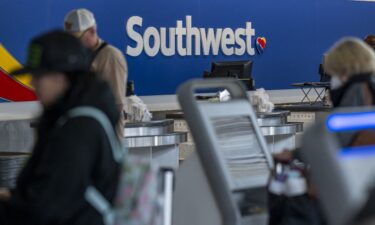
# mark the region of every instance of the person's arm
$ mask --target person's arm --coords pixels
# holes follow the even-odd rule
[[[11,195],[11,193],[9,189],[4,188],[0,188],[0,200],[1,200],[5,201],[10,199]]]
[[[98,123],[92,119],[88,118],[73,118],[66,123],[61,129],[56,137],[49,141],[42,159],[35,172],[35,178],[26,189],[25,193],[16,193],[11,199],[10,204],[22,211],[26,212],[30,219],[38,224],[52,224],[71,216],[71,214],[87,206],[87,202],[83,200],[84,191],[91,181],[95,159],[97,146],[100,146],[101,138],[100,133],[102,129]]]
[[[110,49],[106,49],[104,61],[100,64],[100,72],[101,74],[109,84],[111,88],[116,99],[116,103],[120,111],[122,111],[124,106],[124,101],[126,93],[127,80],[128,76],[128,68],[127,63],[122,53],[112,48],[108,48]]]

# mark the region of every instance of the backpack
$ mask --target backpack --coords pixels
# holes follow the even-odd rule
[[[113,205],[92,185],[88,186],[85,192],[85,198],[89,203],[93,207],[102,215],[104,224],[109,225],[161,225],[163,220],[162,211],[162,201],[159,195],[159,190],[157,181],[158,177],[158,170],[147,161],[143,159],[134,157],[129,155],[127,150],[119,140],[107,116],[101,111],[93,107],[84,106],[71,109],[66,115],[59,119],[58,123],[62,125],[70,119],[78,117],[89,117],[96,120],[104,129],[111,146],[113,156],[115,161],[121,165],[121,170],[119,180],[119,184]]]

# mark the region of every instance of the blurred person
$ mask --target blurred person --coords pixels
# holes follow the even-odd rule
[[[92,62],[91,67],[96,74],[108,82],[115,96],[118,109],[121,113],[123,115],[120,126],[118,131],[120,135],[123,135],[125,115],[124,110],[128,73],[128,67],[124,56],[120,50],[101,39],[98,34],[96,21],[93,13],[86,9],[75,9],[66,14],[64,21],[64,29],[75,36],[88,48],[92,51]]]
[[[334,45],[328,52],[326,58],[326,69],[332,77],[331,82],[330,97],[334,107],[351,107],[370,106],[375,105],[375,53],[373,49],[360,39],[354,38],[345,38]],[[341,143],[344,147],[374,144],[375,137],[375,133],[371,131],[360,131],[362,132],[340,134],[339,136]]]
[[[26,67],[12,74],[31,73],[34,87],[43,109],[37,129],[37,140],[31,157],[18,177],[16,188],[12,191],[0,190],[0,225],[55,225],[59,224],[80,225],[103,225],[102,217],[85,199],[84,194],[87,187],[92,184],[109,200],[113,200],[115,196],[118,182],[119,166],[114,160],[109,140],[102,126],[94,119],[87,117],[76,117],[69,119],[63,124],[59,123],[60,119],[65,117],[70,110],[82,106],[94,107],[104,113],[110,120],[114,131],[120,117],[119,112],[116,107],[115,99],[106,82],[100,79],[90,71],[89,51],[82,45],[78,39],[63,31],[53,31],[34,38],[30,43]]]
[[[375,73],[375,52],[361,40],[356,38],[345,38],[334,45],[327,53],[325,61],[326,61],[325,66],[326,71],[332,76],[331,81],[331,86],[330,97],[334,107],[368,106],[373,105],[374,104],[375,88],[375,81],[374,77]]]

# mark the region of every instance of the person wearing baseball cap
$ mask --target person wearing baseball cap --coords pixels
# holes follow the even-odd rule
[[[105,198],[112,201],[115,197],[120,169],[113,157],[111,145],[104,129],[97,121],[88,117],[76,117],[68,119],[67,115],[73,110],[83,106],[93,108],[102,112],[109,120],[114,134],[120,117],[115,103],[115,99],[107,83],[90,71],[90,53],[77,38],[63,31],[52,31],[32,39],[29,48],[27,62],[23,69],[11,72],[13,75],[27,72],[32,74],[32,82],[43,109],[37,128],[37,138],[32,155],[18,177],[16,189],[11,192],[4,190],[0,190],[0,225],[45,225],[58,224],[81,225],[103,225],[102,216],[85,200],[85,191],[88,186],[94,186],[101,191]]]
[[[95,72],[102,78],[108,82],[115,96],[118,109],[123,113],[125,101],[128,72],[128,67],[124,56],[120,50],[104,41],[98,36],[97,29],[97,24],[93,13],[86,9],[80,8],[82,9],[75,9],[66,14],[64,21],[64,29],[78,38],[88,48],[92,51],[92,62],[91,66],[94,72]],[[121,120],[122,122],[118,131],[123,136],[123,129],[120,128],[124,126],[124,120]]]

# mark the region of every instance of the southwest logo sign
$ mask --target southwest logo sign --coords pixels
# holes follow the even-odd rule
[[[255,55],[254,43],[258,44],[258,41],[254,42],[255,30],[252,26],[252,22],[246,22],[244,27],[235,29],[229,28],[201,28],[193,26],[192,16],[186,16],[185,21],[179,20],[176,21],[176,26],[167,28],[165,27],[156,28],[152,27],[143,28],[143,17],[135,16],[129,18],[126,24],[126,29],[127,35],[130,39],[134,43],[126,47],[126,54],[134,57],[138,56],[144,52],[147,56],[154,57],[160,53],[165,56],[172,56],[176,55],[185,56],[218,55],[220,50],[225,56],[232,56]],[[265,46],[265,38],[260,40],[260,45],[263,53]],[[145,32],[138,32],[143,29]],[[260,51],[257,46],[258,53]]]
[[[256,47],[259,54],[263,54],[266,47],[266,38],[264,37],[258,37],[256,40]]]

